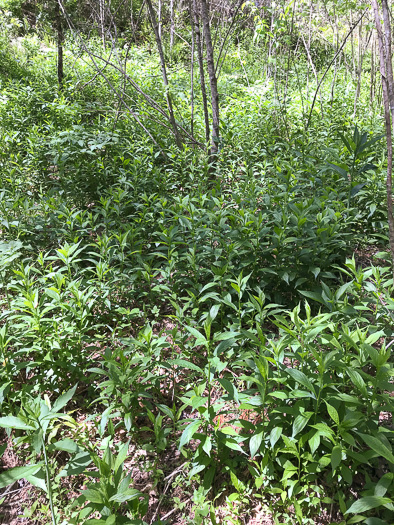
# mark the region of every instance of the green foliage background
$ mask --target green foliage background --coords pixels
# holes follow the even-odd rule
[[[227,55],[219,85],[222,112],[220,153],[213,182],[206,155],[190,146],[176,151],[171,135],[152,120],[148,127],[168,156],[164,157],[128,114],[123,111],[105,82],[94,75],[85,55],[76,57],[71,39],[66,48],[66,81],[62,92],[56,84],[56,53],[52,42],[27,35],[16,46],[8,41],[21,28],[7,15],[2,18],[0,118],[1,228],[0,426],[7,430],[24,466],[0,472],[0,488],[22,478],[47,494],[49,503],[32,505],[35,523],[170,523],[174,515],[161,522],[146,489],[136,483],[138,468],[157,492],[163,514],[174,509],[188,523],[220,523],[215,513],[220,506],[228,523],[239,523],[260,502],[276,523],[312,523],[324,511],[333,523],[392,524],[393,496],[392,409],[393,279],[386,252],[385,165],[380,109],[369,104],[368,72],[364,75],[356,125],[351,118],[355,87],[343,67],[338,70],[333,103],[315,107],[311,126],[305,131],[305,121],[313,92],[307,88],[307,61],[301,53],[291,70],[286,94],[278,95],[273,81],[263,82],[264,56],[244,38],[241,46],[234,42]],[[158,63],[148,44],[130,47],[127,70],[155,100],[164,101]],[[181,66],[184,48],[178,43],[170,67],[171,89],[180,122],[187,128],[190,118],[189,78]],[[204,132],[197,75],[195,129],[200,137]],[[146,117],[147,108],[131,90],[131,107]],[[119,86],[123,79],[113,70],[107,71],[112,83]],[[144,452],[145,460],[130,466],[133,457]],[[72,502],[67,494],[70,485],[79,494]],[[329,100],[330,74],[322,95]],[[325,51],[316,49],[324,68]],[[92,50],[102,45],[91,37]],[[371,250],[377,257],[364,262]]]

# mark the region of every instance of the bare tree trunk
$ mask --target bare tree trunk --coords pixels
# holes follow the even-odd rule
[[[240,0],[238,5],[233,14],[231,23],[222,41],[219,52],[217,56],[216,67],[216,75],[217,79],[219,78],[222,66],[223,66],[227,52],[229,43],[226,47],[226,44],[232,31],[236,21],[239,12],[241,8],[244,3],[244,0]]]
[[[372,38],[371,51],[371,68],[370,89],[370,101],[372,108],[373,106],[375,91],[375,37],[373,34]]]
[[[158,32],[160,40],[161,40],[162,36],[162,4],[161,0],[158,0]]]
[[[338,20],[338,16],[335,10],[334,13],[334,36],[336,49],[336,53],[338,53],[339,45],[339,37]],[[338,60],[336,57],[335,61],[334,70],[334,74],[331,86],[331,108],[332,108],[334,97],[335,84],[337,75],[338,65]],[[339,58],[339,63],[340,61],[340,56]]]
[[[269,43],[268,56],[266,74],[266,78],[267,82],[270,78],[271,74],[271,66],[272,52],[273,38],[274,37],[270,36]],[[272,10],[271,14],[270,31],[271,36],[273,34],[274,16],[274,9],[271,2],[270,6]]]
[[[317,91],[319,94],[321,113],[322,117],[323,115],[323,110],[324,112],[323,103],[323,99],[322,94],[320,89],[321,83],[319,83],[319,81],[317,71],[310,53],[310,50],[308,45],[305,40],[301,33],[301,37],[303,41],[305,49],[306,49],[308,60],[310,64],[315,78],[317,89]]]
[[[238,37],[237,36],[238,46],[238,58],[240,62],[242,68],[248,85],[249,88],[250,86],[250,84],[246,69],[245,69],[242,58],[240,46],[240,42]]]
[[[57,49],[58,53],[57,60],[57,74],[59,87],[62,91],[64,80],[64,70],[63,49],[64,37],[62,25],[59,5],[58,0],[55,0],[55,16],[57,36]]]
[[[387,80],[389,99],[389,105],[391,112],[391,121],[394,130],[394,83],[392,63],[392,51],[391,32],[390,13],[387,0],[382,0],[382,7],[384,24],[385,40],[386,57],[387,69]]]
[[[130,24],[132,32],[134,43],[137,43],[136,36],[137,24],[135,20],[134,19],[133,4],[133,0],[130,0]]]
[[[290,45],[287,46],[287,65],[285,82],[284,93],[284,97],[285,111],[287,114],[287,99],[288,85],[290,66],[291,57],[292,49],[291,41],[292,39],[294,28],[294,23],[297,4],[297,0],[294,0],[291,23],[290,28]],[[249,80],[248,82],[248,88],[249,86]],[[297,47],[298,45],[298,40],[297,42]],[[239,39],[238,42],[239,44]]]
[[[81,50],[88,55],[96,72],[93,78],[87,84],[94,80],[97,76],[101,76],[111,90],[124,108],[135,120],[161,152],[164,157],[168,157],[165,151],[142,121],[146,118],[151,119],[170,131],[175,135],[171,122],[170,116],[160,104],[153,99],[146,93],[142,89],[127,73],[125,69],[121,67],[121,63],[117,64],[109,61],[106,57],[98,55],[91,50],[86,44],[85,39],[80,35],[66,11],[62,0],[58,0],[59,5],[65,21],[78,43]],[[154,116],[145,108],[142,114],[137,112],[127,103],[127,99],[131,100],[133,108],[135,104],[135,99],[126,91],[116,87],[105,73],[107,67],[112,68],[123,75],[123,77],[143,99],[145,103],[155,111],[169,123],[169,125]],[[205,145],[191,136],[187,130],[178,124],[177,129],[181,130],[193,143],[203,150]],[[138,18],[139,18],[146,0],[143,0]],[[102,68],[98,61],[102,62],[104,65]],[[146,117],[143,113],[147,113]]]
[[[353,119],[355,118],[357,110],[357,105],[360,93],[361,85],[362,66],[363,64],[364,54],[362,48],[362,21],[361,21],[358,32],[359,36],[358,47],[358,60],[357,79],[357,83],[354,102],[354,106]]]
[[[153,6],[151,0],[146,0],[149,12],[150,18],[153,28],[155,35],[158,50],[160,58],[163,80],[166,92],[166,98],[167,104],[170,120],[171,125],[173,129],[177,145],[181,149],[183,148],[182,141],[177,124],[175,119],[171,97],[169,90],[169,84],[167,74],[165,59],[161,40],[159,30],[159,26]]]
[[[99,9],[100,29],[101,36],[103,47],[104,52],[106,47],[105,34],[105,3],[104,5],[105,0],[99,0]]]
[[[304,45],[306,49],[306,50],[310,48],[311,44],[311,36],[312,16],[312,0],[310,0],[309,7],[309,14],[308,35],[308,47],[306,47],[304,38],[303,38],[302,34],[301,34]],[[308,58],[307,79],[307,99],[309,103],[310,83],[310,69],[309,64],[310,66],[309,55],[309,51],[308,54]]]
[[[210,127],[208,109],[207,97],[205,81],[205,77],[203,57],[203,52],[199,18],[197,9],[196,0],[193,0],[193,16],[195,37],[196,43],[200,77],[200,81],[202,97],[203,105],[205,128],[205,132],[206,144],[208,144],[210,139]]]
[[[353,31],[350,36],[351,36],[351,46],[352,66],[352,78],[354,79],[356,76],[355,54],[354,49],[354,42]],[[350,26],[353,27],[353,14],[351,10],[350,13]]]
[[[209,75],[211,91],[212,109],[212,135],[211,156],[216,155],[218,150],[219,136],[219,126],[220,122],[219,117],[219,96],[217,86],[217,79],[215,70],[214,55],[211,35],[209,15],[209,8],[206,0],[201,0],[201,13],[204,30],[204,35],[206,47],[207,61],[207,66]]]
[[[392,133],[391,125],[394,125],[394,107],[393,103],[394,87],[393,71],[391,61],[391,31],[388,4],[387,6],[387,0],[382,0],[382,4],[385,35],[383,33],[377,0],[371,0],[374,13],[379,47],[380,63],[380,69],[382,81],[383,100],[384,106],[387,147],[387,178],[386,182],[389,234],[389,240],[394,276],[394,222],[393,207],[392,184],[392,168],[393,156]]]
[[[189,0],[189,7],[191,30],[192,43],[191,56],[190,84],[191,106],[191,135],[195,134],[194,133],[194,69],[195,47],[195,33],[193,27],[193,15],[192,11],[191,0]],[[170,1],[173,2],[173,0]]]
[[[175,17],[174,8],[174,0],[171,0],[170,5],[170,15],[171,21],[170,40],[170,54],[172,54],[172,51],[174,43],[175,22],[175,20],[174,15]]]

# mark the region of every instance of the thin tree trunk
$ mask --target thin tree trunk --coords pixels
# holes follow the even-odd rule
[[[338,53],[339,45],[339,36],[338,21],[338,17],[334,6],[334,34],[336,49],[336,54]],[[333,105],[334,96],[335,84],[337,75],[338,65],[338,60],[336,57],[335,61],[334,70],[334,74],[331,87],[331,109]],[[340,56],[339,58],[339,63],[340,61]]]
[[[312,69],[315,78],[317,89],[317,91],[319,94],[321,112],[322,118],[323,116],[323,110],[324,112],[323,103],[323,99],[322,94],[320,89],[321,83],[319,85],[319,81],[317,71],[310,53],[310,50],[308,45],[305,40],[301,33],[301,37],[303,41],[305,49],[306,49],[308,59]]]
[[[211,90],[212,110],[212,135],[211,156],[215,156],[218,150],[219,136],[219,126],[220,122],[219,117],[219,96],[217,86],[217,79],[215,69],[214,54],[211,35],[209,15],[209,8],[206,0],[201,0],[201,13],[204,30],[204,35],[206,47],[207,61],[207,65],[209,76]]]
[[[343,41],[341,46],[339,50],[335,55],[333,59],[328,66],[323,74],[321,78],[313,99],[305,129],[308,129],[310,124],[314,107],[316,100],[317,95],[322,84],[327,74],[338,55],[341,53],[349,37],[365,15],[366,9],[361,16],[355,24],[351,27],[349,32]]]
[[[189,11],[190,15],[191,33],[192,40],[191,57],[190,83],[191,107],[191,135],[195,134],[194,133],[194,67],[195,45],[195,34],[193,26],[193,15],[192,11],[191,0],[189,0]],[[173,2],[173,0],[170,1]]]
[[[364,57],[365,53],[362,48],[362,20],[359,26],[359,31],[358,54],[358,64],[357,79],[357,83],[354,102],[354,108],[353,119],[355,118],[357,110],[357,105],[360,93],[361,87],[361,83],[362,69]],[[367,40],[365,51],[368,45],[369,40]]]
[[[370,103],[373,108],[375,89],[375,37],[373,34],[372,38],[371,51],[371,68],[370,89]]]
[[[371,0],[374,13],[379,47],[380,63],[380,69],[382,81],[383,100],[384,106],[387,147],[387,178],[386,182],[389,234],[389,240],[393,269],[393,277],[394,275],[394,221],[393,208],[392,185],[392,168],[393,156],[392,133],[391,125],[394,124],[394,120],[391,122],[391,117],[394,119],[394,107],[393,103],[394,85],[393,73],[391,61],[391,31],[388,4],[387,6],[387,0],[382,0],[382,4],[385,35],[383,33],[377,0]]]
[[[201,89],[203,105],[205,128],[206,145],[208,144],[210,139],[210,126],[209,119],[207,98],[204,67],[203,54],[202,42],[200,29],[200,25],[197,8],[196,1],[197,0],[193,0],[193,16],[195,37],[197,52],[199,66],[200,80]]]
[[[100,30],[103,47],[104,52],[106,47],[105,34],[105,9],[104,0],[99,0],[99,10],[100,26]]]
[[[61,19],[59,4],[57,0],[55,0],[55,16],[57,36],[57,49],[58,53],[57,60],[57,74],[59,87],[62,91],[64,80],[64,70],[63,49],[64,37]]]
[[[351,36],[351,46],[352,66],[352,78],[355,79],[356,75],[355,55],[354,48],[354,42],[353,31],[350,36]],[[351,10],[350,13],[350,26],[353,27],[353,14]]]
[[[286,98],[287,100],[288,82],[289,78],[290,64],[292,49],[292,39],[294,30],[294,26],[295,16],[297,4],[297,0],[294,0],[290,30],[290,44],[288,45],[287,54],[287,62],[286,77],[285,81],[284,96],[285,106],[287,109]],[[297,44],[298,46],[298,42],[297,40]],[[249,87],[249,82],[248,85]]]
[[[228,52],[224,50],[227,49],[225,46],[235,24],[238,13],[244,3],[244,0],[240,0],[238,5],[232,17],[232,20],[221,44],[219,52],[217,56],[216,67],[216,74],[217,78],[219,78],[222,65],[223,65],[227,53]],[[223,59],[221,58],[223,53]]]
[[[271,64],[272,54],[273,36],[270,36],[269,43],[268,56],[266,74],[266,80],[267,82],[270,78],[271,74]],[[271,2],[270,6],[272,10],[271,14],[270,29],[270,35],[273,35],[274,15],[274,9]]]
[[[159,30],[159,26],[153,6],[151,0],[146,0],[152,25],[155,35],[158,50],[161,64],[162,74],[164,86],[165,86],[167,106],[169,112],[170,122],[173,129],[177,145],[181,149],[183,148],[182,141],[177,124],[175,119],[171,97],[169,90],[169,84],[167,74],[165,59],[161,40]]]
[[[304,38],[303,37],[301,32],[301,34],[304,45],[306,49],[310,48],[311,44],[311,36],[312,16],[312,0],[310,0],[309,9],[309,13],[308,34],[308,48],[306,47]],[[309,64],[310,66],[309,55],[308,58],[307,79],[307,99],[309,103],[310,85],[310,69]]]
[[[161,0],[158,0],[158,32],[160,40],[161,40],[162,36],[162,4]]]
[[[172,54],[172,51],[174,43],[175,24],[174,11],[174,0],[171,0],[170,5],[170,15],[171,21],[170,40],[170,54]]]
[[[390,13],[387,0],[382,0],[382,7],[384,24],[385,40],[386,57],[387,69],[387,79],[389,99],[389,105],[391,112],[391,122],[394,130],[394,83],[392,63],[392,49],[391,32]]]
[[[240,42],[238,37],[237,36],[238,46],[238,57],[246,79],[249,88],[250,86],[250,84],[248,76],[245,68],[243,63],[240,46]]]

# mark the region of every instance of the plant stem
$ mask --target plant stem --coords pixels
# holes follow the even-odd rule
[[[48,495],[51,513],[53,525],[57,525],[57,523],[54,511],[53,505],[52,486],[51,487],[50,471],[47,457],[44,439],[44,437],[42,441],[45,466],[47,482],[48,491]]]

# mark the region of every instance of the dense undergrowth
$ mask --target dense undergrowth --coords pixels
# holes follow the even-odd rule
[[[86,85],[93,74],[82,59],[76,60],[62,93],[54,83],[54,55],[39,53],[39,43],[28,38],[18,53],[2,41],[1,96],[0,104],[1,230],[0,426],[7,430],[22,466],[0,473],[1,488],[23,477],[49,497],[33,503],[33,523],[175,523],[239,523],[260,504],[275,523],[313,523],[324,514],[327,523],[392,524],[394,496],[391,411],[393,314],[392,273],[383,253],[366,265],[361,253],[384,251],[387,240],[384,176],[385,156],[379,137],[381,121],[360,97],[358,127],[349,121],[355,86],[338,76],[337,97],[322,115],[317,107],[310,128],[305,131],[306,95],[290,84],[287,100],[276,100],[272,85],[258,82],[259,69],[252,54],[248,89],[236,51],[226,59],[220,86],[223,103],[222,142],[214,180],[205,155],[189,146],[179,153],[160,129],[165,158],[127,115],[118,110],[110,91],[100,79]],[[129,69],[156,97],[162,88],[153,72],[159,67],[143,47],[131,51]],[[189,105],[187,79],[174,67],[172,80],[179,116],[187,124]],[[296,79],[303,82],[301,62]],[[150,132],[160,134],[153,121]]]

